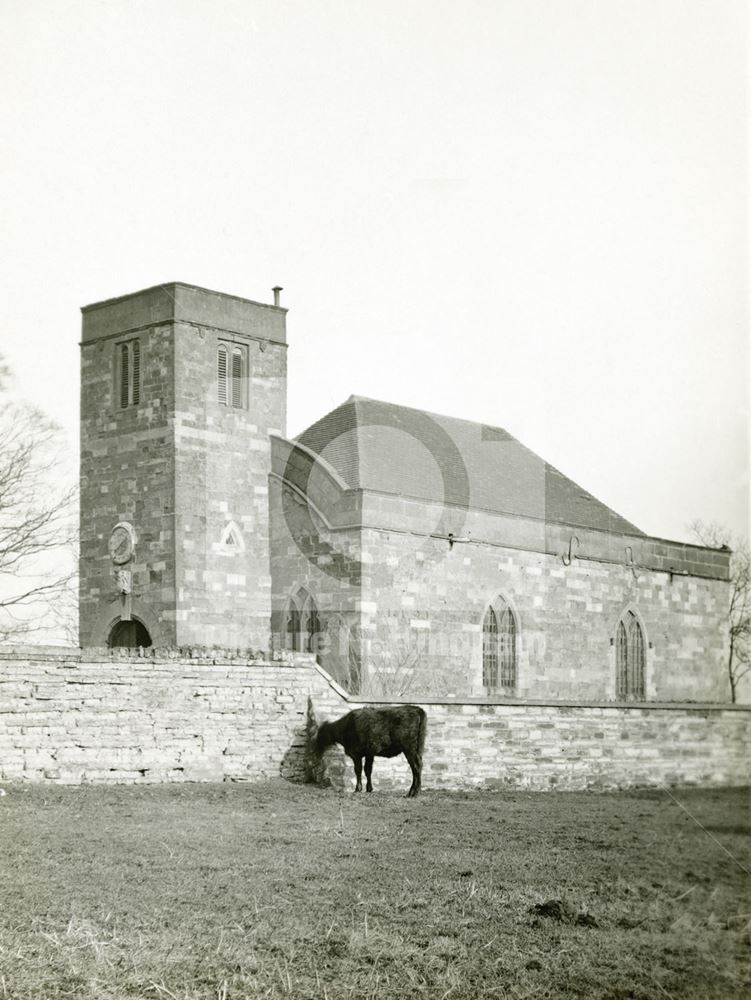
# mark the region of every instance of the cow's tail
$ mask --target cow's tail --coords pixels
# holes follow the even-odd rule
[[[427,728],[427,716],[423,708],[419,708],[420,718],[419,724],[417,746],[420,756],[422,756],[424,750]]]

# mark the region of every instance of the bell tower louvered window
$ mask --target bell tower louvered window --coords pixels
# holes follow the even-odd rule
[[[217,350],[217,398],[220,405],[236,408],[245,408],[247,404],[247,348],[243,346],[220,343]]]
[[[218,401],[221,405],[227,405],[228,399],[228,353],[227,349],[224,345],[220,345],[218,349],[217,358]]]
[[[616,699],[628,701],[645,701],[645,672],[646,660],[644,636],[639,620],[632,611],[628,611],[620,621],[617,628],[615,645],[616,649]]]
[[[483,619],[482,637],[483,643],[483,658],[482,683],[487,693],[514,693],[517,682],[517,630],[515,617],[510,607],[503,597],[499,596],[488,608]]]
[[[243,405],[243,360],[241,348],[234,348],[232,354],[232,406],[238,408]]]
[[[117,391],[120,409],[139,405],[141,396],[141,376],[140,341],[136,339],[117,345],[116,351],[118,375],[117,382]]]

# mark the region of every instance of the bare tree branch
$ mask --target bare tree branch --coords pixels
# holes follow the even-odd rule
[[[75,535],[73,517],[76,492],[62,471],[60,433],[56,425],[34,407],[12,399],[8,391],[10,373],[0,356],[0,642],[14,641],[48,629],[65,632],[72,639],[76,616],[73,582],[75,575]]]
[[[428,691],[439,696],[447,693],[445,678],[435,668],[421,645],[427,638],[421,631],[409,627],[414,613],[394,611],[386,613],[379,618],[377,634],[372,633],[356,624],[349,630],[352,640],[349,647],[349,672],[351,678],[357,678],[358,685],[349,689],[367,697],[407,697]]]
[[[730,562],[730,581],[731,591],[728,615],[729,653],[728,662],[728,675],[732,702],[736,702],[739,683],[751,670],[751,555],[747,538],[733,538],[729,529],[715,522],[708,524],[696,519],[689,527],[699,542],[708,547],[728,549],[732,551]]]

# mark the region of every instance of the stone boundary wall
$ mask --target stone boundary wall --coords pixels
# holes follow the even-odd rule
[[[300,780],[304,777],[308,699],[338,707],[342,700],[315,668],[310,657],[284,661],[212,659],[202,656],[176,658],[165,653],[133,658],[103,650],[47,653],[41,650],[19,650],[15,656],[0,653],[0,781],[79,783],[255,780],[282,775]]]
[[[631,787],[670,785],[720,786],[749,784],[751,752],[751,711],[726,711],[716,707],[660,706],[645,708],[599,706],[444,704],[425,705],[429,722],[424,782],[428,787],[497,789],[505,786],[540,790],[619,789]],[[373,772],[382,772],[381,761],[377,761]],[[397,783],[408,785],[404,774]]]
[[[0,782],[106,783],[256,780],[281,776],[298,781],[312,778],[306,738],[313,721],[337,717],[364,702],[351,700],[308,656],[296,654],[283,660],[230,658],[194,650],[194,655],[158,653],[136,657],[116,653],[33,647],[0,651]],[[421,701],[429,716],[423,783],[426,789],[522,787],[536,789],[602,789],[668,785],[745,785],[751,780],[751,706],[671,704],[624,705],[541,702]],[[374,782],[377,789],[407,789],[411,775],[403,757],[375,761]],[[336,787],[352,787],[353,769],[337,748],[328,753],[319,774]]]

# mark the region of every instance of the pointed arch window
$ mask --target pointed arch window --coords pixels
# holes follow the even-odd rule
[[[483,685],[488,693],[498,691],[512,694],[515,689],[517,681],[517,630],[515,617],[510,607],[503,597],[499,596],[487,609],[483,621]]]
[[[488,607],[483,624],[483,686],[487,689],[493,690],[497,688],[498,682],[498,624],[496,615],[493,607]]]
[[[644,636],[640,622],[634,612],[629,610],[618,623],[616,635],[616,699],[628,701],[645,701],[645,672],[646,660]]]
[[[292,598],[286,611],[285,621],[284,648],[291,651],[300,651],[300,612]]]
[[[117,392],[120,410],[140,404],[140,342],[137,338],[130,341],[117,345],[117,357],[118,379]]]
[[[322,630],[318,610],[314,599],[305,588],[300,588],[294,596],[289,599],[284,618],[284,648],[291,651],[318,652],[318,638]]]

